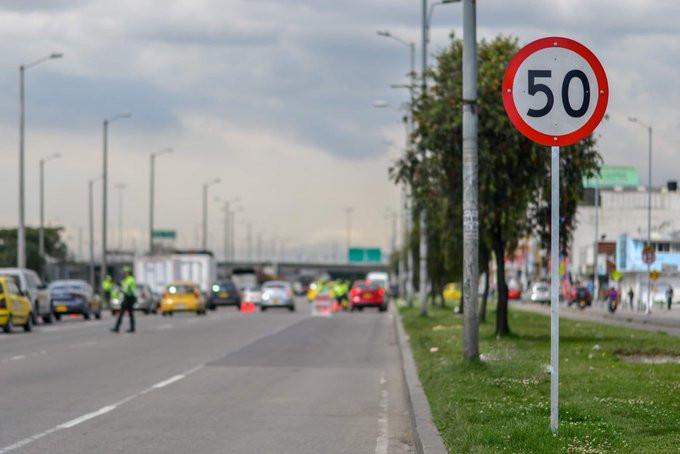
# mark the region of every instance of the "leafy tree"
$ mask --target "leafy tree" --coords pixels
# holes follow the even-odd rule
[[[9,228],[7,229],[0,229],[0,266],[5,267],[15,267],[17,263],[17,228]],[[25,232],[26,236],[26,259],[28,268],[34,270],[39,274],[44,274],[45,263],[39,254],[39,228],[27,227]],[[66,245],[61,238],[63,227],[46,227],[44,230],[45,246],[45,251],[48,256],[59,261],[63,261],[67,259],[68,255],[68,250]]]
[[[492,251],[496,264],[497,297],[496,332],[500,337],[509,334],[507,311],[507,286],[505,274],[505,257],[515,249],[522,238],[537,233],[543,238],[549,238],[550,200],[550,149],[529,140],[516,130],[506,115],[500,91],[505,70],[510,60],[519,49],[517,39],[498,35],[493,41],[481,41],[478,46],[478,158],[480,250],[482,259],[489,258]],[[438,55],[436,68],[432,72],[433,83],[427,93],[421,94],[413,108],[417,127],[414,134],[420,149],[408,153],[391,169],[395,180],[411,175],[416,176],[410,181],[417,205],[426,207],[429,216],[446,216],[445,224],[451,226],[448,230],[434,229],[433,234],[446,236],[449,247],[432,251],[430,261],[446,262],[446,253],[458,250],[457,261],[462,264],[462,82],[462,41],[452,36],[451,45]],[[561,154],[561,239],[563,245],[567,243],[574,226],[576,207],[583,194],[582,178],[599,172],[600,157],[595,148],[596,140],[592,136],[564,149]],[[429,150],[425,157],[422,150]],[[481,271],[487,267],[480,264]]]

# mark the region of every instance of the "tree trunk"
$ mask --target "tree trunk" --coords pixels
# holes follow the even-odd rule
[[[482,265],[483,268],[482,271],[485,277],[484,282],[484,288],[481,300],[479,312],[479,323],[486,322],[486,314],[487,302],[489,290],[489,264],[487,259]]]
[[[508,322],[508,290],[505,275],[504,258],[505,260],[504,245],[501,233],[498,229],[494,232],[493,239],[493,244],[497,267],[497,303],[496,326],[496,335],[500,337],[509,335],[510,333]]]

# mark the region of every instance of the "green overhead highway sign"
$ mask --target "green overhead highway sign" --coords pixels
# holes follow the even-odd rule
[[[612,187],[616,186],[627,187],[634,187],[639,185],[639,171],[637,167],[631,166],[608,166],[606,165],[601,167],[600,176],[591,178],[584,178],[584,187],[588,188],[603,187]]]
[[[348,253],[348,262],[369,262],[373,263],[376,262],[380,262],[382,259],[381,248],[349,248]]]
[[[176,239],[176,231],[174,230],[154,230],[152,233],[152,237],[155,238],[161,238]]]

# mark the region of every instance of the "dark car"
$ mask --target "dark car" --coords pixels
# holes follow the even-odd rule
[[[584,286],[577,286],[572,288],[571,297],[568,305],[576,304],[582,309],[586,307],[591,305],[592,300],[592,296],[588,288]]]
[[[50,299],[51,308],[56,319],[59,320],[62,315],[73,314],[81,314],[85,319],[89,319],[93,314],[97,319],[101,318],[101,312],[102,308],[101,301],[98,296],[94,293],[92,287],[86,281],[78,280],[58,280],[51,283],[48,288]]]
[[[233,282],[229,280],[215,282],[212,286],[208,301],[208,308],[211,310],[215,310],[219,306],[234,306],[239,307],[241,303],[241,298],[240,293]]]

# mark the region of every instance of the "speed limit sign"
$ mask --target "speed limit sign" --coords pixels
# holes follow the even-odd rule
[[[608,101],[609,93],[606,75],[602,66],[596,57],[588,48],[573,40],[560,37],[547,37],[535,41],[522,48],[513,58],[507,67],[503,82],[503,100],[506,111],[511,121],[519,131],[535,142],[550,146],[562,146],[574,143],[584,138],[592,132],[604,116]]]
[[[576,41],[560,37],[547,37],[535,41],[522,48],[510,61],[506,70],[502,87],[502,95],[505,109],[511,121],[519,131],[534,142],[551,147],[551,226],[550,230],[551,266],[551,355],[550,428],[556,434],[558,427],[559,371],[559,282],[558,264],[559,236],[560,147],[574,143],[588,136],[601,121],[606,110],[609,94],[607,78],[600,62],[590,50]]]

